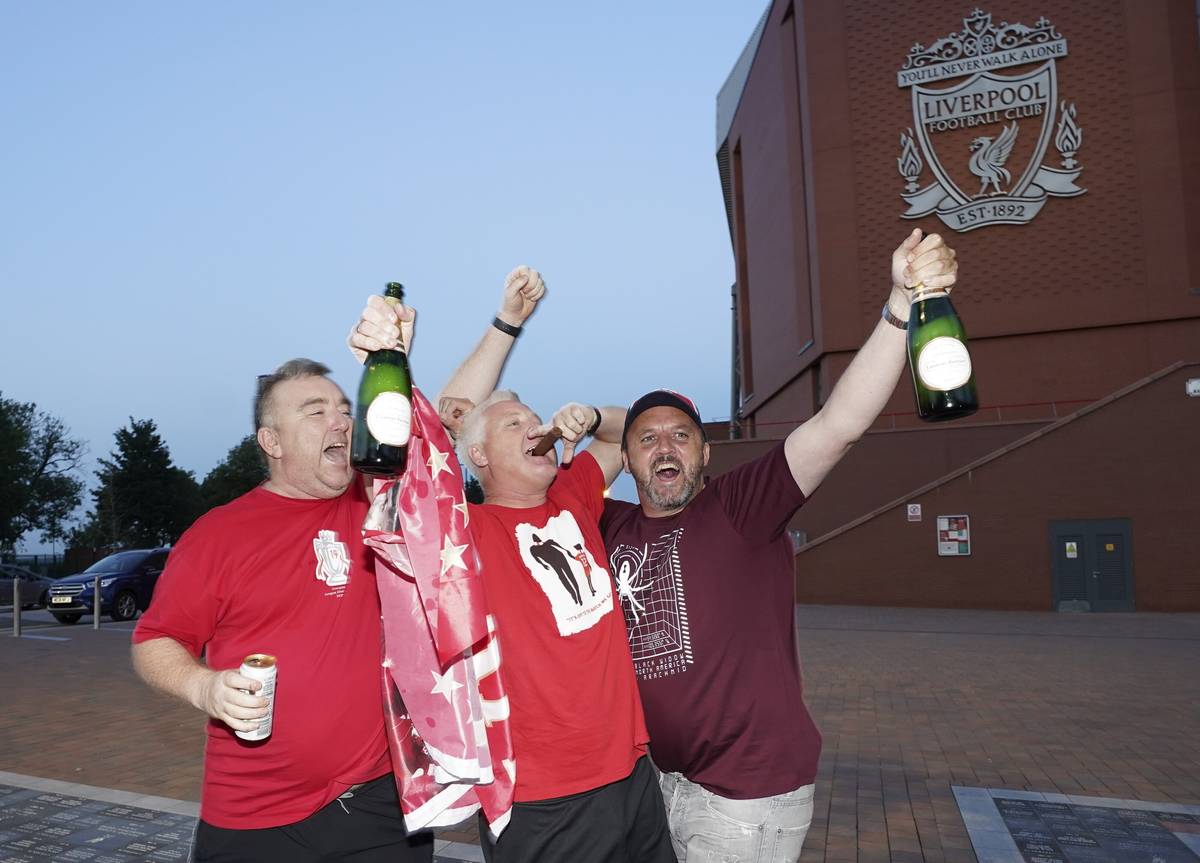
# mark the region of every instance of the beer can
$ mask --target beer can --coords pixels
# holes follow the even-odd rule
[[[275,656],[263,654],[251,654],[245,658],[239,669],[239,675],[261,681],[262,685],[256,694],[269,700],[267,715],[260,720],[258,728],[249,732],[235,731],[236,736],[247,741],[257,741],[266,739],[272,732],[274,701],[277,667]]]

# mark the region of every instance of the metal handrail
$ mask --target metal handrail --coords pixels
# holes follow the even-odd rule
[[[1097,398],[1075,398],[1044,401],[1037,401],[981,405],[977,414],[968,422],[958,424],[959,428],[980,424],[990,414],[994,414],[994,422],[1005,423],[1004,410],[1027,410],[1031,408],[1045,408],[1052,418],[1045,421],[1054,421],[1077,410],[1082,406],[1097,402]],[[768,421],[755,421],[752,430],[739,418],[719,418],[706,421],[710,423],[728,423],[732,426],[737,426],[743,439],[754,439],[756,430],[771,426],[783,426],[793,429],[805,420],[791,419]],[[876,422],[884,421],[890,430],[898,429],[897,418],[910,418],[916,415],[912,409],[899,411],[883,412],[878,415]],[[1023,417],[1015,421],[1042,421],[1032,417]],[[925,426],[905,426],[906,430]]]

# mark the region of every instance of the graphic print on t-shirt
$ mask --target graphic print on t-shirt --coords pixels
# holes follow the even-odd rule
[[[590,555],[578,525],[570,511],[562,511],[540,527],[524,523],[517,525],[515,532],[522,560],[550,602],[559,634],[565,636],[583,631],[593,626],[613,609],[611,582],[606,569]]]
[[[317,560],[315,574],[316,579],[323,582],[328,586],[337,589],[325,594],[341,596],[349,579],[350,561],[346,545],[337,539],[337,532],[330,530],[320,530],[312,542]]]
[[[630,649],[638,679],[650,679],[682,673],[693,663],[693,656],[678,548],[684,528],[678,528],[639,548],[620,543],[609,555],[627,628]]]

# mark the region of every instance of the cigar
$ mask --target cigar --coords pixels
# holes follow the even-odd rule
[[[562,436],[562,431],[556,425],[533,446],[526,453],[535,456],[542,456],[548,452]]]

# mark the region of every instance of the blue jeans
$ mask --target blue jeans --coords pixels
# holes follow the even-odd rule
[[[719,796],[675,773],[661,773],[660,784],[667,812],[672,844],[679,863],[795,863],[799,858],[803,842],[812,821],[814,786],[808,785],[784,794],[754,799],[732,799]]]

